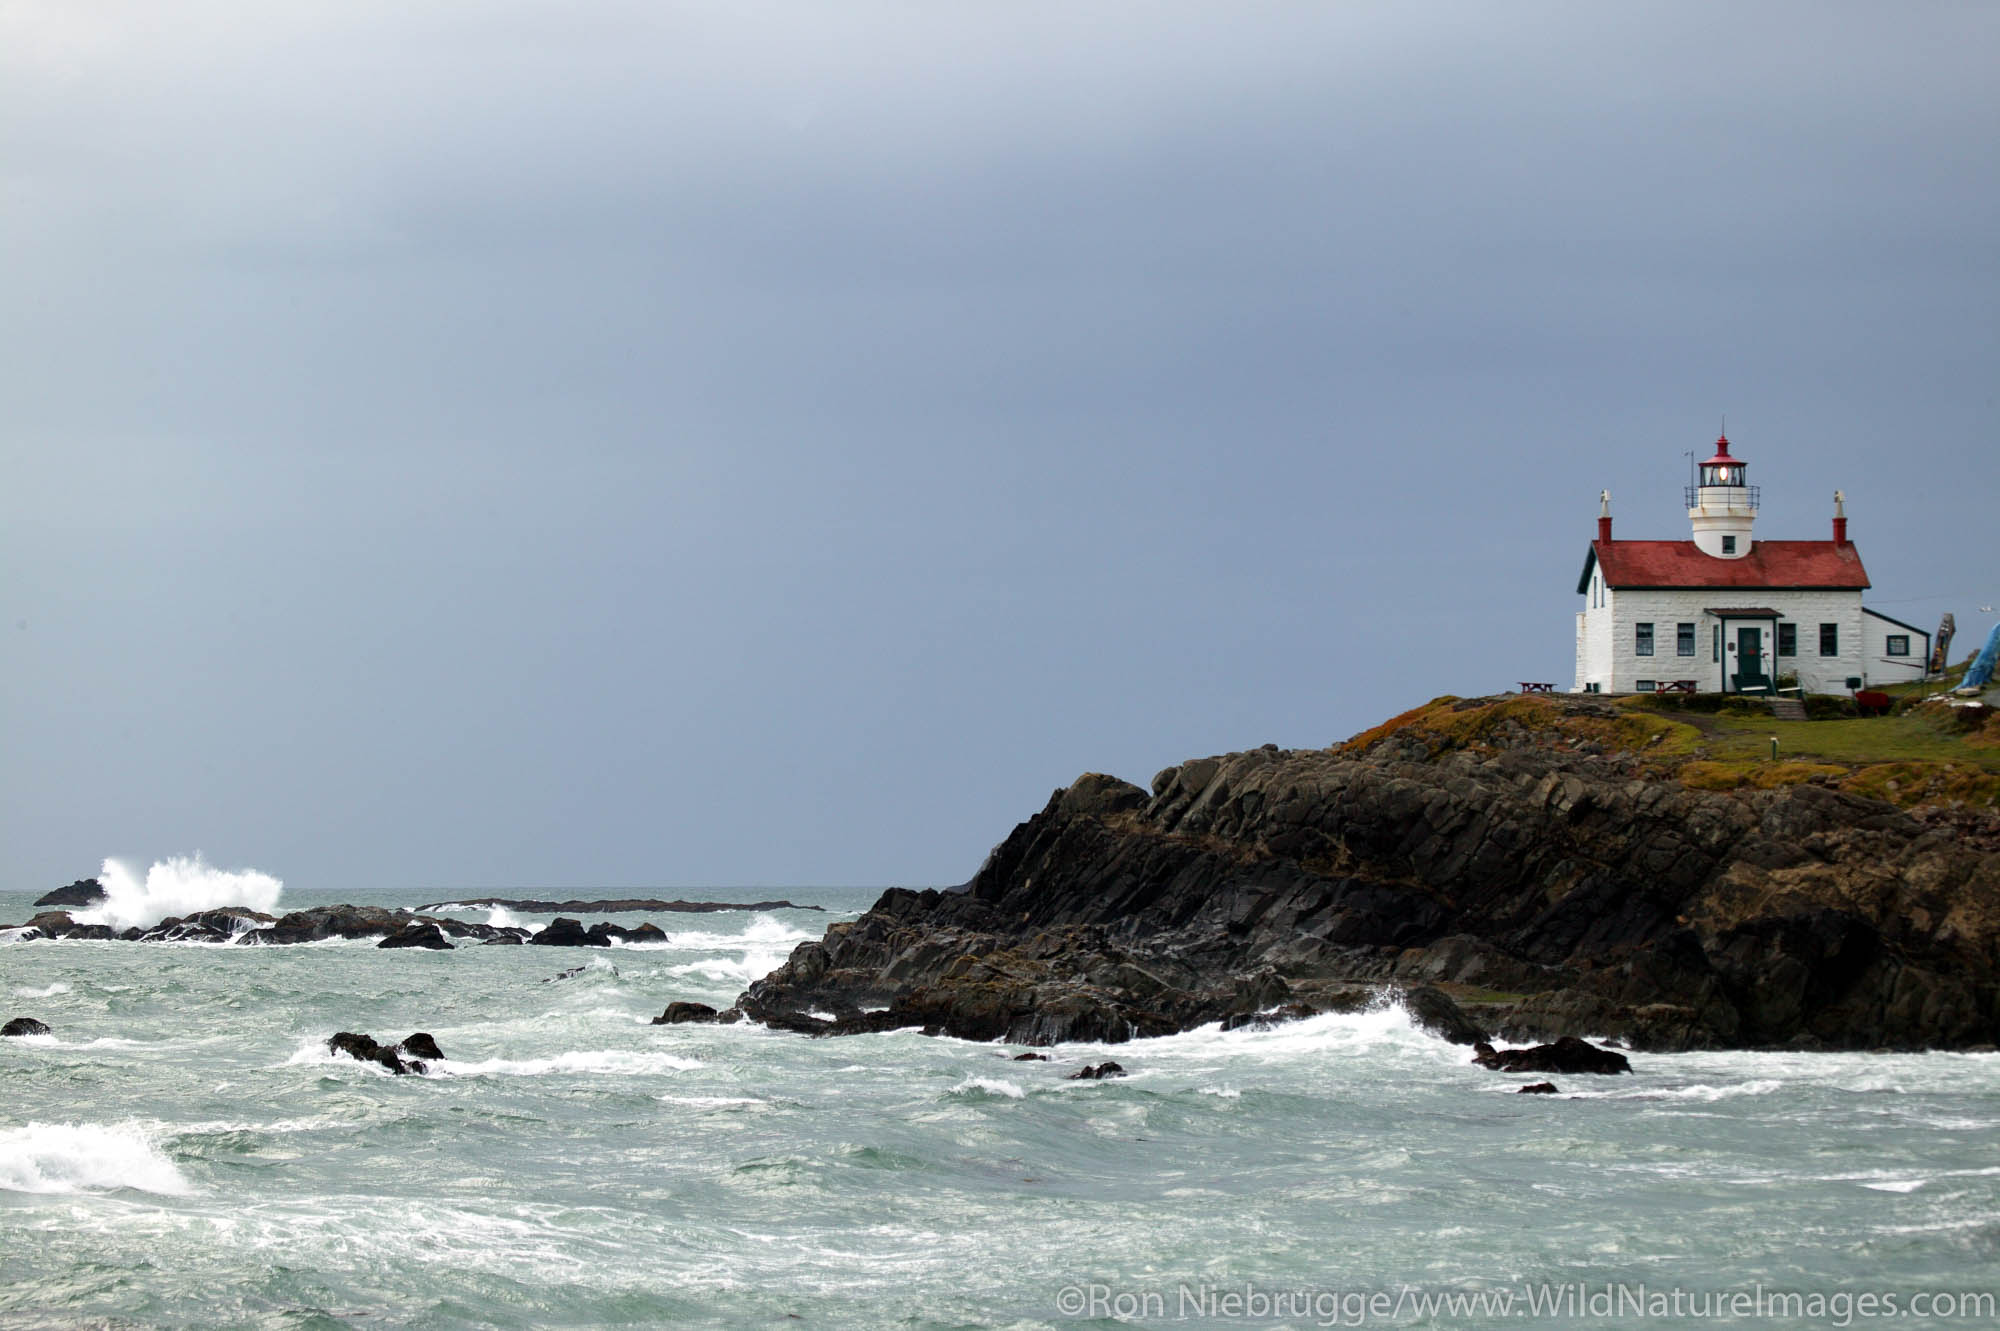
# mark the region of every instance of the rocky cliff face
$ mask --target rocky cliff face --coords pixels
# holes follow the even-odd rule
[[[1100,774],[1079,778],[1006,839],[962,892],[890,890],[861,920],[835,926],[741,996],[747,1014],[799,1029],[835,1032],[920,1024],[939,1033],[1040,1044],[1161,1034],[1203,1023],[1350,1006],[1387,987],[1437,985],[1477,1021],[1512,1039],[1601,1034],[1642,1047],[1970,1047],[1994,1042],[2000,1004],[2000,864],[1990,812],[1911,813],[1809,780],[1765,790],[1691,790],[1648,756],[1664,723],[1596,700],[1525,698],[1437,703],[1330,751],[1256,750],[1187,762],[1158,774],[1149,792]],[[816,1008],[836,1014],[831,1024],[801,1015]]]

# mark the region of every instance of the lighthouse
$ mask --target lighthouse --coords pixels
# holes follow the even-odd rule
[[[1755,540],[1752,533],[1761,498],[1726,435],[1717,439],[1713,456],[1698,465],[1684,496],[1692,540],[1614,539],[1609,492],[1601,493],[1596,538],[1590,544],[1576,591],[1586,599],[1575,625],[1576,683],[1579,692],[1650,692],[1668,689],[1775,696],[1778,692],[1843,693],[1872,684],[1922,678],[1929,651],[1929,634],[1861,604],[1870,580],[1849,534],[1844,492],[1835,491],[1830,540]]]
[[[1695,546],[1704,554],[1721,559],[1739,559],[1748,555],[1752,547],[1752,529],[1760,499],[1758,489],[1746,483],[1747,463],[1730,455],[1730,443],[1725,433],[1716,440],[1716,454],[1698,467],[1698,484],[1690,487],[1687,499]]]

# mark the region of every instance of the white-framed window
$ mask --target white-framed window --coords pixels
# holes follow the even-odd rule
[[[1885,654],[1889,656],[1907,656],[1911,654],[1910,647],[1910,636],[1906,634],[1886,635],[1885,642]]]
[[[1654,655],[1654,625],[1650,622],[1635,623],[1635,638],[1634,651],[1636,656],[1649,657]]]
[[[1647,679],[1636,680],[1634,686],[1636,691],[1643,693],[1652,693],[1656,691],[1656,681]]]
[[[1721,540],[1722,553],[1726,555],[1736,554],[1736,537],[1732,535],[1722,535]]]
[[[1692,622],[1681,622],[1677,624],[1676,639],[1676,652],[1678,656],[1691,658],[1697,655],[1696,636],[1696,625]]]

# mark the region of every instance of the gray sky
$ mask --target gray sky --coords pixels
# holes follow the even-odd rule
[[[1928,628],[1952,609],[1967,640],[1999,593],[1991,540],[2000,262],[2000,9],[1988,4],[1524,5],[381,3],[0,3],[0,889],[53,887],[114,854],[258,866],[300,888],[956,882],[1055,786],[1090,768],[1140,780],[1181,757],[1261,744],[1325,745],[1428,697],[1571,679],[1575,577],[1606,485],[1624,536],[1685,537],[1683,453],[1712,443],[1721,413],[1765,498],[1760,536],[1820,538],[1840,486],[1881,608]]]

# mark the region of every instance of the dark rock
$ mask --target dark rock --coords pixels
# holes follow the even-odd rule
[[[1026,1052],[1013,1056],[1012,1061],[1020,1062],[1033,1061],[1050,1061],[1048,1055],[1030,1052]]]
[[[396,1047],[380,1045],[367,1035],[350,1032],[339,1032],[326,1042],[330,1052],[346,1055],[359,1061],[377,1064],[397,1075],[425,1072],[426,1068],[422,1062],[406,1061],[400,1057]]]
[[[609,913],[674,912],[680,913],[757,912],[780,910],[824,911],[824,907],[797,904],[784,899],[752,902],[703,902],[648,898],[552,900],[476,897],[427,904],[417,908],[421,911],[436,910],[446,906],[493,906],[536,914],[573,913]]]
[[[553,976],[544,978],[541,982],[546,983],[552,983],[572,978],[583,973],[588,969],[588,965],[579,965],[560,972]]]
[[[51,1028],[39,1020],[29,1017],[16,1017],[8,1021],[0,1030],[0,1037],[14,1037],[38,1035],[45,1035],[51,1033]]]
[[[663,944],[670,941],[668,933],[650,922],[646,922],[624,933],[624,941],[628,944],[650,943],[655,944]]]
[[[1221,1020],[1221,1029],[1228,1031],[1240,1029],[1263,1030],[1286,1023],[1318,1015],[1318,1010],[1306,1002],[1293,1002],[1265,1011],[1232,1013]]]
[[[1493,1070],[1508,1072],[1541,1072],[1612,1075],[1631,1072],[1628,1058],[1618,1052],[1600,1048],[1573,1036],[1565,1036],[1552,1043],[1525,1048],[1498,1050],[1483,1042],[1476,1045],[1473,1062]]]
[[[1520,1086],[1517,1090],[1517,1094],[1558,1094],[1558,1088],[1551,1082],[1539,1082]]]
[[[52,890],[36,900],[34,906],[68,906],[89,907],[105,899],[105,893],[101,883],[97,878],[74,881],[66,886]]]
[[[579,920],[566,917],[559,917],[551,922],[546,928],[528,938],[527,942],[533,945],[574,947],[593,945]]]
[[[377,948],[420,948],[434,950],[452,950],[453,944],[448,941],[436,923],[412,923],[406,925],[394,934],[384,938],[377,944]]]
[[[722,1019],[724,1015],[711,1006],[703,1003],[686,1001],[676,1001],[668,1004],[662,1015],[654,1019],[651,1024],[662,1025],[697,1023],[712,1023]]]
[[[415,1058],[429,1060],[441,1060],[445,1057],[432,1035],[425,1032],[417,1032],[410,1035],[400,1042],[400,1049]]]
[[[485,940],[483,945],[523,945],[526,940],[517,933],[505,933]]]
[[[230,943],[247,930],[274,923],[274,916],[242,907],[226,907],[196,913],[188,916],[167,918],[151,928],[137,933],[136,941],[197,941],[215,943]],[[134,930],[128,930],[119,936],[131,941],[135,936]]]
[[[1488,1038],[1486,1032],[1469,1018],[1448,995],[1433,986],[1421,986],[1403,993],[1402,1001],[1413,1022],[1421,1028],[1452,1043],[1470,1045],[1482,1043]]]
[[[1125,1069],[1116,1062],[1108,1061],[1097,1065],[1089,1065],[1069,1076],[1067,1080],[1097,1080],[1127,1076]]]

